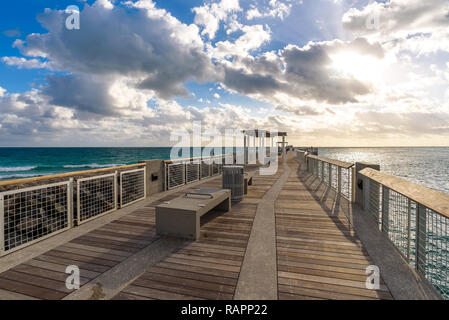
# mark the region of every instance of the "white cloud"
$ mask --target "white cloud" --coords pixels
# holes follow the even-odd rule
[[[348,30],[359,36],[370,36],[371,39],[376,39],[383,42],[394,40],[401,49],[410,50],[419,53],[431,53],[440,50],[449,51],[449,2],[446,0],[390,0],[384,3],[374,2],[369,4],[361,9],[352,8],[345,13],[342,19],[343,26]]]
[[[85,5],[81,13],[82,27],[74,32],[61,27],[65,20],[65,11],[47,10],[37,18],[49,32],[45,34],[30,34],[25,41],[16,42],[15,46],[26,56],[46,58],[49,62],[41,62],[37,59],[28,60],[24,58],[8,57],[3,58],[5,63],[22,67],[46,67],[51,65],[52,69],[69,73],[65,75],[52,75],[47,78],[48,85],[42,92],[52,104],[75,109],[81,117],[93,115],[100,116],[121,115],[140,108],[143,100],[156,96],[165,99],[170,99],[176,96],[188,96],[188,92],[183,85],[187,80],[206,81],[214,78],[214,67],[209,58],[204,52],[204,45],[196,25],[185,25],[164,10],[156,8],[151,0],[141,0],[137,2],[126,2],[125,6],[137,9],[130,11],[118,6],[110,6],[108,1],[96,2],[94,6]]]
[[[49,68],[49,64],[46,62],[42,62],[41,60],[35,59],[28,59],[21,57],[2,57],[1,60],[6,64],[10,66],[15,66],[19,68],[19,69],[26,68],[24,69],[45,68]]]
[[[294,3],[302,4],[302,0],[300,1],[289,0],[285,1],[279,0],[269,0],[268,6],[264,6],[261,8],[254,4],[250,5],[250,9],[246,13],[246,18],[249,20],[260,18],[279,18],[282,20],[290,15],[291,10]]]
[[[211,45],[209,45],[209,52],[213,58],[229,58],[235,56],[246,56],[252,51],[259,48],[264,44],[270,41],[271,37],[271,31],[268,26],[256,25],[252,25],[250,26],[243,26],[241,29],[243,34],[233,42],[229,41],[229,40],[217,42],[214,47]]]
[[[195,14],[194,23],[205,28],[201,32],[202,35],[207,35],[209,39],[214,39],[217,31],[219,30],[220,24],[223,21],[227,21],[229,16],[230,15],[235,12],[238,12],[242,10],[239,4],[239,0],[222,0],[219,2],[214,2],[198,7],[193,8],[192,10]],[[235,23],[235,18],[233,18],[231,22],[231,26],[231,30],[235,30],[235,26],[232,27]]]

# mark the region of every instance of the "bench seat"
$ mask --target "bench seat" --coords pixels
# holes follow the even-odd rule
[[[184,195],[162,204],[156,206],[156,231],[158,235],[162,235],[171,236],[189,239],[199,239],[200,233],[200,218],[211,210],[216,208],[227,211],[231,210],[231,191],[226,189],[220,189],[211,188],[207,189],[197,189]]]

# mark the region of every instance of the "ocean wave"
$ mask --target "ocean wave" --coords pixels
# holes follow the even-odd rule
[[[101,164],[91,163],[93,164],[89,164],[71,165],[65,165],[62,167],[67,168],[90,168],[94,169],[99,168],[104,168],[122,166],[126,164]]]
[[[0,167],[0,172],[14,172],[29,171],[33,170],[37,168],[37,166],[25,166],[21,167]]]
[[[0,180],[12,179],[27,178],[35,177],[37,175],[35,174],[11,174],[7,175],[0,175]]]

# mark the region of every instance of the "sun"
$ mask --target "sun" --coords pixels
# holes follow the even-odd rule
[[[374,82],[378,81],[380,79],[383,69],[383,63],[378,59],[372,56],[368,55],[363,55],[356,52],[347,51],[343,51],[335,54],[330,57],[332,62],[330,67],[336,71],[340,74],[346,77],[353,77],[360,80]]]

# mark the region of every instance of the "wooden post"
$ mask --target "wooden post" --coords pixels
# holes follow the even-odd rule
[[[329,162],[328,164],[328,181],[329,187],[332,187],[332,166]]]
[[[425,275],[426,265],[426,209],[422,204],[417,203],[416,218],[416,266],[417,271],[424,275]]]

